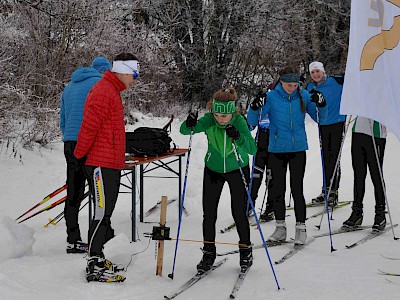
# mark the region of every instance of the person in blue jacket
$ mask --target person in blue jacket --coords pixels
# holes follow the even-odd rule
[[[268,197],[272,199],[275,213],[276,225],[275,231],[267,240],[272,241],[285,241],[287,235],[285,219],[286,203],[285,205],[286,176],[288,165],[290,172],[290,181],[291,191],[294,201],[296,222],[295,231],[295,244],[304,244],[307,238],[305,222],[306,218],[306,205],[303,190],[303,181],[306,163],[306,151],[308,147],[305,126],[305,117],[307,112],[314,121],[325,121],[327,114],[327,109],[325,101],[321,93],[315,89],[311,95],[308,91],[301,89],[299,85],[300,75],[296,68],[289,66],[280,70],[278,83],[274,89],[268,92],[265,103],[256,98],[250,105],[247,118],[249,125],[257,125],[260,107],[262,116],[268,114],[270,122],[269,155],[268,167],[271,171],[271,178]]]
[[[327,76],[323,64],[317,61],[313,61],[309,66],[309,70],[312,81],[307,86],[307,90],[311,91],[316,87],[323,95],[327,104],[329,112],[326,120],[320,122],[320,130],[324,163],[324,168],[327,192],[332,181],[331,191],[328,196],[328,201],[330,205],[335,206],[338,201],[338,193],[340,178],[340,166],[339,161],[335,175],[334,173],[336,164],[338,160],[342,143],[345,124],[346,116],[340,114],[340,107],[343,85],[344,76]],[[321,194],[312,200],[312,203],[317,204],[325,204],[325,193],[323,185]]]
[[[111,64],[105,57],[96,57],[92,63],[92,67],[80,67],[72,73],[71,81],[64,89],[61,97],[60,126],[63,135],[64,149],[64,153],[67,165],[67,197],[65,202],[64,213],[67,230],[67,253],[84,253],[86,250],[86,246],[82,241],[78,220],[79,208],[84,194],[85,184],[84,161],[76,159],[74,155],[74,151],[76,144],[83,117],[83,111],[87,95],[96,82],[101,79],[106,70],[111,70]]]
[[[251,198],[255,208],[256,201],[258,197],[258,192],[261,186],[264,172],[266,169],[266,181],[265,179],[266,188],[267,190],[269,185],[270,171],[268,168],[268,159],[269,155],[268,151],[269,135],[269,128],[270,122],[267,114],[259,117],[258,127],[256,135],[257,137],[257,152],[255,156],[253,161],[254,163],[252,177],[250,182],[251,194]],[[273,206],[271,201],[267,201],[264,211],[260,214],[260,219],[266,222],[273,220],[275,218],[274,213]],[[273,83],[268,85],[267,90],[261,90],[257,93],[256,98],[262,98],[261,101],[265,101],[266,93],[272,89],[274,85]],[[254,130],[255,126],[250,126],[250,130]],[[249,205],[249,211],[251,211],[251,207]],[[261,211],[263,208],[261,206]]]

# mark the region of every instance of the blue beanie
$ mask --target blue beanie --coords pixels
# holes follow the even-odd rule
[[[111,70],[112,68],[112,67],[109,61],[104,57],[96,57],[92,62],[92,63],[91,67],[95,69],[99,72],[101,73],[105,73],[107,69],[108,70]]]

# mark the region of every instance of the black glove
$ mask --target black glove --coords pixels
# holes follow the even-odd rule
[[[311,92],[311,101],[315,103],[319,107],[325,107],[326,105],[326,101],[322,93],[318,91],[317,91],[314,87]]]
[[[238,140],[240,136],[240,132],[233,126],[234,125],[228,124],[225,128],[227,136],[233,140]]]
[[[266,93],[262,91],[259,91],[255,97],[250,105],[250,108],[254,110],[257,110],[265,104],[266,97]]]
[[[197,119],[198,117],[198,113],[197,111],[195,112],[190,112],[186,120],[186,126],[189,128],[194,128],[198,121]]]

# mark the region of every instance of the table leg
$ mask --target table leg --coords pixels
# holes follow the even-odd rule
[[[131,225],[132,231],[132,241],[135,242],[136,242],[136,167],[133,167],[132,172],[132,207],[131,212],[132,216],[132,227]]]
[[[139,190],[140,194],[139,196],[140,202],[140,222],[143,222],[143,211],[144,193],[144,188],[143,177],[144,179],[143,172],[143,165],[140,165],[140,186]]]

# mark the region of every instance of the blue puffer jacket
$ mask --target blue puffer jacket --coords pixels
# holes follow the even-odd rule
[[[314,87],[323,94],[327,104],[329,110],[328,115],[326,121],[322,122],[322,119],[319,125],[329,125],[345,121],[346,116],[340,114],[340,105],[343,87],[343,85],[338,83],[334,78],[328,77],[324,83],[320,85],[316,85],[312,82],[308,84],[307,89],[310,92]]]
[[[95,83],[102,78],[100,73],[96,69],[85,67],[81,67],[72,73],[72,81],[65,87],[61,99],[60,125],[63,135],[63,141],[77,141],[77,137],[80,129],[83,117],[83,111],[87,95]]]
[[[268,151],[272,153],[283,153],[304,151],[308,149],[307,138],[305,128],[305,113],[301,112],[300,97],[296,90],[290,95],[285,92],[281,84],[278,84],[273,91],[268,92],[266,103],[262,106],[261,115],[268,114],[270,121],[270,135]],[[307,112],[315,122],[317,119],[316,107],[315,103],[311,102],[310,95],[306,90],[300,90]],[[258,110],[249,109],[247,117],[249,125],[257,125],[258,121]],[[321,121],[326,119],[327,113],[327,105],[323,108],[319,108],[319,116]]]

